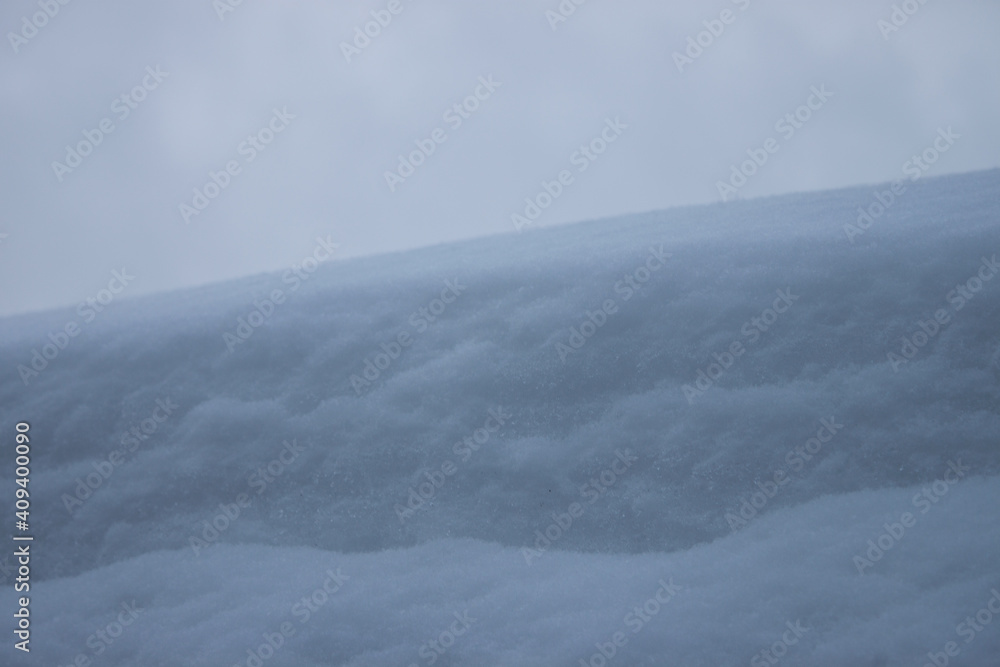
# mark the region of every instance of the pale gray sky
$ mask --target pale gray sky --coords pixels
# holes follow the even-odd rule
[[[373,254],[492,234],[516,233],[511,218],[547,187],[558,195],[533,226],[721,200],[717,184],[772,137],[777,148],[739,190],[743,198],[901,179],[905,161],[933,146],[940,127],[960,136],[926,173],[927,177],[1000,165],[999,5],[989,1],[895,3],[916,11],[890,33],[894,2],[851,0],[830,5],[757,0],[586,2],[553,28],[545,12],[559,10],[559,0],[484,2],[381,0],[339,4],[245,0],[220,19],[217,7],[227,0],[186,0],[152,5],[18,0],[0,8],[0,102],[3,211],[0,217],[0,315],[76,304],[107,286],[115,269],[136,275],[126,294],[139,295],[290,267],[313,253],[318,235],[340,244],[340,257]],[[232,160],[234,175],[216,175],[226,187],[187,223],[179,208]],[[434,152],[391,190],[384,174],[428,139]],[[343,48],[374,16],[387,23],[348,63]],[[70,171],[65,170],[67,146],[87,141],[84,132],[101,141]],[[676,56],[702,33],[703,50],[679,71]],[[809,120],[776,126],[776,121],[797,110]],[[445,113],[468,98],[469,111]],[[243,142],[260,133],[261,150]],[[601,155],[576,152],[592,142]],[[833,94],[811,97],[813,87]]]

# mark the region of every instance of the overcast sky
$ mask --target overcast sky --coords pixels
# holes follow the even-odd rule
[[[336,3],[246,1],[223,13],[223,0],[186,0],[148,4],[11,0],[0,9],[0,102],[3,208],[0,217],[0,315],[76,304],[107,286],[115,269],[136,276],[126,289],[132,296],[286,268],[312,254],[319,235],[339,245],[340,258],[386,252],[491,234],[516,233],[511,217],[547,187],[558,195],[531,227],[721,200],[719,186],[751,152],[768,159],[738,190],[742,198],[902,179],[904,162],[933,146],[940,128],[959,136],[926,172],[927,177],[1000,165],[999,4],[985,1],[913,3],[908,16],[888,2],[852,0],[826,5],[758,0],[587,2],[557,22],[558,0],[511,0],[489,3],[419,0]],[[444,138],[411,174],[388,184],[400,157]],[[193,192],[211,183],[210,171],[225,187],[203,202]],[[387,24],[365,43],[355,32],[378,18]],[[97,145],[78,161],[66,149],[92,140]],[[808,121],[775,125],[796,109]],[[467,110],[446,112],[470,96]],[[576,152],[591,143],[602,154]]]

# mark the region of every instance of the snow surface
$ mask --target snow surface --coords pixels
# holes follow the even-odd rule
[[[284,624],[295,630],[261,665],[470,665],[551,666],[602,665],[599,649],[621,631],[627,640],[608,665],[770,665],[759,653],[777,644],[783,665],[922,665],[953,640],[960,665],[998,665],[1000,622],[961,627],[1000,591],[1000,459],[996,445],[1000,429],[1000,280],[990,281],[957,311],[946,295],[1000,250],[1000,170],[908,183],[906,192],[852,244],[843,230],[874,197],[875,187],[761,199],[624,217],[324,265],[295,291],[276,274],[148,298],[116,300],[25,387],[16,369],[78,313],[72,309],[0,319],[0,423],[8,443],[21,419],[32,423],[33,651],[27,657],[4,642],[2,664],[69,665],[82,654],[98,665],[256,665],[247,655]],[[158,399],[178,406],[83,503],[68,512],[64,499],[153,412]],[[287,298],[251,337],[230,351],[222,337],[276,288]],[[402,331],[413,341],[359,396],[350,380]],[[683,391],[735,340],[747,349],[712,386],[689,402]],[[896,371],[887,357],[942,308],[950,321]],[[614,286],[661,246],[671,257],[628,302]],[[617,308],[581,348],[560,356],[559,346],[610,298]],[[799,297],[753,343],[741,329],[775,301],[777,289]],[[400,518],[409,494],[449,461],[455,466],[425,506]],[[780,469],[790,478],[745,524],[731,518]],[[190,540],[244,492],[251,500],[211,543]],[[448,280],[462,292],[423,332],[409,318],[442,294]],[[141,613],[109,646],[89,638],[134,600]],[[789,460],[831,418],[839,427],[813,458],[793,470]],[[475,452],[454,448],[500,408],[507,419]],[[542,551],[525,551],[575,502],[583,512]],[[580,488],[608,472],[632,461],[593,502]],[[0,561],[4,609],[14,609],[10,557]],[[892,547],[859,573],[859,561],[881,535]],[[882,536],[907,511],[915,520],[899,539]],[[467,627],[442,654],[430,649],[430,641]],[[305,617],[301,599],[323,589],[332,591]],[[3,497],[13,498],[11,461],[1,466]],[[258,469],[282,457],[280,474],[263,483]],[[660,608],[636,629],[634,607]],[[664,604],[648,604],[665,585],[677,588]]]

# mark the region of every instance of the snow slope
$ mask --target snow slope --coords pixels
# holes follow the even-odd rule
[[[766,665],[772,649],[784,665],[921,665],[950,645],[956,665],[992,665],[1000,651],[1000,628],[988,606],[1000,608],[1000,525],[994,518],[999,497],[1000,280],[983,280],[1000,250],[1000,170],[908,183],[906,191],[861,235],[844,231],[886,186],[777,197],[602,220],[358,260],[325,262],[296,288],[281,273],[149,298],[119,298],[89,323],[73,309],[0,319],[0,423],[10,443],[18,420],[32,424],[33,635],[30,657],[4,645],[4,664],[69,665],[81,655],[101,665],[546,665]],[[26,385],[17,370],[71,320],[82,330]],[[279,288],[284,298],[246,340],[231,338],[258,303]],[[13,498],[12,463],[1,467],[3,497]],[[9,559],[0,563],[0,578],[13,582]],[[2,604],[15,608],[9,584]]]

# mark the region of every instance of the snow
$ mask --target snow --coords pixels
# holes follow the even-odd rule
[[[1000,491],[996,438],[1000,431],[1000,281],[987,281],[958,308],[948,293],[971,280],[1000,248],[1000,170],[916,182],[853,243],[843,230],[885,185],[679,209],[542,229],[390,255],[325,263],[293,292],[278,273],[181,292],[115,301],[26,384],[17,373],[55,332],[80,316],[72,309],[0,319],[0,424],[32,423],[33,651],[24,657],[5,645],[5,664],[70,664],[81,654],[102,665],[246,665],[268,636],[292,628],[262,665],[581,665],[770,665],[762,650],[782,652],[782,665],[921,665],[954,641],[959,665],[989,665],[1000,652],[998,624],[960,625],[987,607],[1000,583],[1000,526],[992,517]],[[224,336],[277,288],[285,297],[250,337],[228,348]],[[888,357],[943,308],[949,319],[897,370]],[[67,507],[79,484],[117,449],[125,457],[88,497]],[[705,391],[684,392],[738,341],[745,349]],[[114,622],[132,602],[141,612],[109,646],[90,637]],[[144,422],[155,427],[131,452],[121,446]],[[361,382],[367,361],[389,363],[368,386]],[[14,605],[11,573],[0,567],[6,610]],[[601,323],[577,350],[570,339],[590,321]],[[402,510],[422,486],[434,494],[414,511]],[[625,276],[650,276],[626,301]],[[1,467],[3,494],[12,498],[12,466]],[[865,556],[880,539],[891,546],[876,559]],[[657,253],[671,255],[654,270],[647,262]]]

